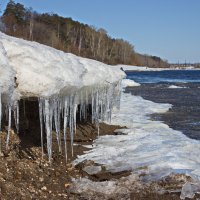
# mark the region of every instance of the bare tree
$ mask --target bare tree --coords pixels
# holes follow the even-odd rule
[[[31,14],[30,18],[29,31],[29,39],[33,41],[33,34],[34,20],[34,15],[32,11],[31,13],[30,16]]]

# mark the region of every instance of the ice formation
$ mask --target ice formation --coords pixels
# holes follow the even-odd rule
[[[193,181],[192,183],[187,183],[182,187],[181,198],[183,199],[187,197],[193,197],[195,192],[200,191],[200,160],[199,156],[200,152],[200,141],[188,138],[182,132],[171,129],[169,126],[160,121],[152,121],[150,115],[154,113],[162,113],[167,112],[172,105],[168,104],[155,103],[151,101],[146,100],[141,97],[122,92],[120,110],[113,112],[112,119],[112,124],[117,125],[126,126],[128,129],[120,129],[120,135],[107,135],[99,137],[95,142],[90,150],[86,152],[86,154],[80,156],[73,162],[76,164],[85,160],[91,160],[106,167],[106,171],[114,172],[127,171],[131,170],[135,174],[142,174],[143,179],[146,181],[158,180],[164,177],[168,176],[172,173],[185,174],[191,177]]]
[[[73,138],[76,131],[76,116],[78,105],[80,105],[80,118],[86,119],[89,104],[91,105],[92,111],[92,120],[98,128],[100,120],[110,120],[113,106],[119,106],[120,88],[120,84],[125,75],[120,69],[109,66],[100,62],[89,59],[79,57],[72,54],[63,52],[41,44],[20,39],[8,36],[0,32],[0,73],[0,88],[3,100],[5,95],[8,100],[4,100],[9,123],[8,129],[10,130],[11,126],[11,117],[13,109],[17,131],[19,128],[19,107],[18,100],[33,97],[38,98],[39,106],[39,112],[41,131],[41,143],[43,152],[43,127],[46,131],[48,155],[50,161],[52,156],[52,130],[55,128],[59,149],[62,151],[61,144],[61,129],[64,129],[65,152],[67,157],[66,147],[67,127],[70,129],[71,145],[73,147]],[[65,127],[61,127],[61,120],[63,121]],[[9,132],[8,130],[7,147],[9,140]]]

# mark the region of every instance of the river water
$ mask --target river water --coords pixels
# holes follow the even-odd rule
[[[167,71],[157,71],[135,72],[127,72],[127,78],[136,81],[142,85],[139,87],[128,87],[125,92],[130,92],[134,95],[142,96],[145,99],[150,100],[154,102],[161,103],[169,103],[173,105],[171,109],[167,112],[162,114],[153,114],[151,119],[162,121],[173,129],[178,130],[182,132],[186,135],[191,138],[200,140],[200,71],[194,70],[171,70]]]

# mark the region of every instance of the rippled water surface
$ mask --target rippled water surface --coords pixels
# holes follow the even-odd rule
[[[140,72],[127,72],[127,78],[131,79],[142,84],[140,87],[130,87],[125,90],[128,92],[130,92],[134,95],[138,95],[148,100],[159,103],[169,103],[173,105],[172,109],[167,112],[163,114],[155,114],[151,117],[154,119],[163,121],[167,124],[173,129],[182,131],[186,135],[191,138],[200,140],[200,71],[194,70],[189,71],[185,70],[180,70],[176,71]]]

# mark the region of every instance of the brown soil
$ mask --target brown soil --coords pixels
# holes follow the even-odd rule
[[[76,194],[70,194],[66,191],[71,184],[71,178],[77,178],[85,175],[80,168],[74,168],[70,162],[71,161],[88,149],[81,145],[90,145],[97,136],[97,130],[95,126],[89,123],[84,124],[78,124],[77,131],[74,141],[76,144],[74,147],[74,156],[71,155],[71,149],[70,140],[68,140],[68,161],[66,164],[64,153],[59,153],[58,150],[56,136],[53,137],[53,158],[51,164],[48,161],[47,155],[42,159],[40,143],[40,136],[36,130],[37,134],[32,131],[17,135],[12,129],[10,137],[9,149],[6,152],[5,147],[6,135],[7,135],[6,131],[1,132],[2,151],[0,157],[0,199],[66,199],[80,199]],[[100,135],[107,134],[113,134],[114,130],[121,127],[102,124],[100,126]]]
[[[73,160],[79,155],[83,154],[84,150],[89,150],[81,145],[85,144],[90,145],[97,135],[97,130],[94,125],[89,123],[79,124],[77,128],[77,133],[75,137],[74,156],[71,156],[70,140],[68,140],[68,161],[66,164],[64,153],[60,154],[58,150],[56,137],[53,137],[53,157],[51,165],[49,162],[46,153],[43,159],[41,158],[40,135],[33,132],[21,134],[20,137],[12,131],[9,146],[9,150],[5,151],[6,132],[4,130],[1,134],[2,146],[2,152],[0,158],[1,165],[0,166],[0,199],[10,200],[11,199],[21,200],[36,199],[81,199],[109,199],[101,194],[95,194],[89,197],[84,194],[79,194],[69,189],[73,185],[72,178],[78,178],[86,176],[93,181],[115,180],[131,174],[127,171],[115,174],[104,171],[94,175],[90,175],[81,169],[89,163],[93,165],[99,165],[88,161],[81,163],[75,167],[70,162]],[[113,199],[130,199],[135,200],[146,199],[150,200],[157,199],[166,199],[174,200],[179,199],[179,193],[173,194],[163,194],[161,195],[157,194],[149,188],[139,192],[134,192],[130,194],[119,196]],[[120,128],[119,126],[112,126],[104,124],[100,124],[100,135],[110,134],[114,134],[114,130]]]

